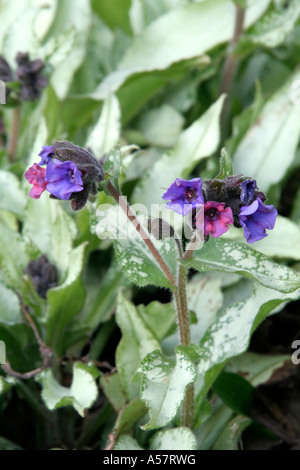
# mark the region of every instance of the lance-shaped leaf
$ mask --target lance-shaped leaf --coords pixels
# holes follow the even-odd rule
[[[94,96],[98,99],[102,99],[112,92],[117,90],[131,75],[143,72],[149,72],[153,70],[163,70],[180,61],[190,59],[201,56],[207,51],[224,42],[228,41],[232,36],[234,27],[235,9],[232,0],[205,0],[174,9],[154,21],[138,35],[131,43],[118,66],[118,70],[106,77],[95,92]],[[247,28],[261,16],[271,0],[251,0],[246,11],[245,28]]]
[[[234,155],[233,162],[236,173],[242,173],[246,175],[250,175],[257,180],[257,184],[261,190],[267,191],[271,185],[277,183],[283,178],[294,159],[300,136],[300,107],[298,101],[298,87],[293,88],[293,84],[297,84],[300,78],[300,72],[296,72],[284,85],[265,105],[257,119],[249,129],[240,143]]]
[[[98,397],[98,388],[95,380],[99,375],[99,371],[93,366],[89,366],[80,362],[74,363],[73,372],[73,379],[70,389],[59,384],[54,377],[51,370],[45,370],[36,376],[36,380],[42,384],[43,388],[42,393],[42,397],[48,409],[53,410],[65,406],[73,406],[78,413],[83,417],[87,409],[89,409]]]
[[[202,249],[195,252],[192,258],[186,261],[185,265],[196,269],[202,271],[216,270],[240,274],[258,281],[265,286],[283,292],[292,292],[300,287],[300,274],[293,270],[283,265],[276,263],[266,256],[241,243],[229,242],[219,239],[217,240],[210,240]]]
[[[148,430],[162,427],[169,423],[176,415],[185,395],[186,387],[196,380],[196,367],[194,363],[196,354],[193,354],[189,348],[180,346],[175,349],[176,359],[164,356],[160,351],[155,351],[147,355],[140,365],[134,378],[134,382],[141,380],[141,397],[146,403],[149,410],[150,420],[142,429]]]
[[[21,217],[24,215],[24,211],[26,200],[24,193],[20,188],[20,184],[17,177],[11,173],[3,170],[0,170],[0,209],[9,211]]]
[[[121,125],[120,126],[121,113],[118,100],[115,95],[110,95],[104,102],[100,116],[87,141],[86,147],[91,149],[96,157],[100,158],[113,147],[117,144],[120,137]]]
[[[222,148],[221,153],[219,165],[220,165],[220,170],[217,176],[215,177],[218,179],[225,179],[228,177],[233,175],[232,161],[229,153],[226,148]]]
[[[212,384],[227,360],[242,353],[247,349],[252,332],[268,314],[282,303],[294,300],[300,298],[300,288],[294,292],[286,294],[265,287],[257,283],[253,286],[253,292],[250,298],[232,304],[221,313],[218,318],[209,328],[200,343],[199,353],[201,356],[198,366],[198,387],[199,393],[205,393]]]
[[[160,348],[159,343],[147,325],[143,318],[132,303],[125,299],[125,297],[119,292],[117,303],[116,320],[122,332],[122,338],[118,346],[116,353],[116,361],[117,369],[119,373],[123,389],[129,399],[135,398],[138,394],[138,385],[131,383],[132,379],[141,360],[149,353]]]
[[[46,342],[61,355],[63,349],[63,339],[66,332],[67,326],[74,316],[79,313],[84,303],[85,295],[81,274],[83,267],[85,250],[87,245],[84,243],[71,252],[69,259],[69,269],[67,277],[63,284],[50,290],[47,295],[48,297],[48,306],[47,315],[45,321],[47,328]]]

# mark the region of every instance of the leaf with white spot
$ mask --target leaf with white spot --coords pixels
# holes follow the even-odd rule
[[[198,379],[197,387],[199,394],[205,393],[210,387],[227,360],[242,353],[247,349],[251,335],[255,328],[265,319],[267,315],[282,303],[297,300],[300,296],[300,288],[294,292],[290,293],[282,293],[265,287],[256,283],[253,287],[253,293],[248,299],[237,302],[229,306],[220,314],[215,322],[211,325],[201,341],[198,352],[201,357],[198,366]]]
[[[196,450],[196,440],[195,436],[191,430],[187,428],[181,427],[176,428],[157,432],[151,440],[150,443],[150,450]]]
[[[127,300],[120,292],[119,294],[117,304],[116,317],[116,321],[122,332],[122,338],[118,346],[116,353],[116,364],[120,377],[123,389],[129,399],[135,398],[138,394],[139,388],[137,384],[132,383],[132,379],[141,360],[149,353],[154,350],[160,349],[159,342],[148,327],[146,323],[133,304]]]
[[[163,273],[154,257],[133,225],[119,206],[113,206],[105,205],[99,207],[97,211],[97,216],[99,219],[96,230],[97,235],[101,239],[109,238],[115,240],[115,250],[118,261],[125,275],[133,282],[141,287],[150,284],[165,287],[170,287],[170,283]],[[137,218],[153,243],[169,267],[171,273],[176,276],[177,251],[174,239],[156,240],[153,236],[149,234],[146,228],[148,215],[146,208],[142,205],[135,205],[130,208],[137,213],[140,209],[140,213]]]
[[[147,430],[155,429],[167,425],[176,415],[185,395],[186,387],[195,381],[197,376],[194,360],[196,355],[192,355],[189,349],[180,346],[175,349],[176,359],[162,355],[160,351],[155,351],[147,355],[138,368],[134,378],[135,382],[141,380],[141,397],[146,403],[150,416],[150,421],[141,428]]]
[[[233,242],[229,242],[219,239],[215,239],[206,243],[202,249],[195,252],[192,258],[184,262],[187,267],[192,267],[200,271],[216,270],[240,274],[258,281],[265,286],[283,292],[292,292],[296,290],[300,287],[300,274],[294,270],[283,265],[276,263],[266,256],[241,243]]]
[[[73,379],[70,389],[59,384],[54,377],[51,370],[45,370],[36,376],[36,380],[41,383],[43,388],[42,393],[42,397],[48,409],[52,410],[66,406],[73,406],[78,413],[83,417],[84,417],[86,410],[90,408],[98,397],[98,388],[95,380],[99,376],[99,372],[95,367],[84,364],[80,362],[76,362],[73,367]]]

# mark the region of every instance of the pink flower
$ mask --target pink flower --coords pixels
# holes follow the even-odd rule
[[[212,237],[218,237],[228,231],[228,225],[233,225],[233,216],[232,211],[230,207],[225,207],[226,204],[213,201],[209,201],[204,204],[204,235],[208,237],[209,233]],[[196,227],[201,231],[201,215],[199,211],[195,218]],[[202,229],[203,232],[203,226]]]
[[[25,178],[27,179],[30,184],[34,184],[29,194],[32,198],[37,199],[39,199],[41,195],[46,189],[48,183],[45,181],[46,169],[41,167],[37,164],[36,163],[28,169],[25,174]]]

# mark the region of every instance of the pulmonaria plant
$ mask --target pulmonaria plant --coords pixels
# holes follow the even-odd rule
[[[189,180],[176,179],[163,196],[163,199],[168,201],[167,208],[184,215],[197,208],[204,206],[204,227],[201,211],[196,212],[193,221],[193,226],[204,233],[207,241],[209,236],[218,237],[228,231],[230,224],[239,228],[243,227],[244,231],[244,235],[248,243],[253,243],[267,236],[266,229],[270,230],[274,228],[277,215],[277,211],[273,205],[266,205],[263,203],[266,199],[264,193],[259,191],[255,180],[239,175],[237,176],[230,176],[223,180],[217,179],[205,181],[202,189],[203,184],[200,178]]]
[[[180,344],[183,348],[188,348],[188,355],[185,359],[193,366],[190,371],[194,370],[193,362],[198,354],[196,350],[191,354],[190,312],[187,297],[187,279],[190,266],[198,270],[198,260],[203,267],[203,260],[197,258],[195,251],[199,238],[199,230],[207,242],[210,236],[217,238],[226,233],[231,225],[244,229],[244,234],[249,244],[266,237],[266,230],[273,229],[278,211],[271,205],[265,205],[266,196],[258,190],[255,180],[241,175],[227,176],[232,173],[227,171],[225,176],[202,182],[201,178],[186,180],[178,178],[173,182],[163,196],[168,208],[184,216],[191,215],[191,224],[194,231],[191,241],[184,247],[177,233],[166,221],[159,218],[149,218],[147,228],[138,219],[132,208],[128,206],[127,201],[118,190],[122,161],[120,151],[115,149],[99,161],[89,151],[76,146],[69,142],[55,142],[51,145],[44,146],[39,155],[41,158],[39,163],[34,163],[27,171],[25,176],[32,185],[30,196],[38,200],[44,191],[49,192],[51,198],[71,200],[72,210],[82,209],[89,197],[104,189],[112,196],[138,234],[136,241],[134,236],[122,245],[122,256],[119,260],[122,268],[130,277],[133,273],[138,285],[146,286],[145,279],[156,282],[157,277],[164,278],[157,285],[168,287],[172,292],[177,315]],[[197,376],[195,371],[185,384],[184,395],[177,400],[176,411],[181,405],[181,426],[192,428],[194,424],[194,391],[193,384]],[[41,267],[48,272],[43,259],[42,262],[31,264],[28,272],[36,286],[40,287],[40,295],[46,295],[48,277],[41,278],[39,271]],[[167,242],[162,250],[157,240],[163,241],[168,238],[173,238],[172,243]],[[165,252],[177,257],[171,263]],[[221,171],[220,175],[224,175],[220,161]],[[131,258],[135,260],[130,266]],[[119,239],[115,239],[116,247]],[[253,251],[248,246],[246,250]],[[142,279],[139,284],[139,274]]]
[[[64,141],[56,142],[50,146],[44,146],[39,154],[41,161],[31,166],[25,174],[25,177],[33,186],[29,194],[33,199],[39,199],[42,193],[47,190],[50,193],[50,197],[62,200],[72,200],[71,206],[74,211],[82,209],[87,202],[88,198],[97,194],[98,186],[104,179],[104,175],[102,167],[90,152],[74,145],[69,142]]]

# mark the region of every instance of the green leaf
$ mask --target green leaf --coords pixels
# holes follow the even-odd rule
[[[97,97],[101,99],[120,88],[127,78],[136,73],[155,70],[163,70],[180,61],[200,56],[217,45],[227,41],[231,38],[234,27],[234,6],[231,0],[207,0],[199,3],[191,4],[173,10],[160,17],[152,23],[139,35],[133,40],[118,66],[117,71],[107,76],[96,91]],[[246,22],[246,29],[262,15],[271,0],[253,0],[247,9]],[[208,29],[207,25],[213,26]]]
[[[110,150],[106,156],[105,161],[103,167],[106,179],[112,179],[112,182],[117,189],[119,188],[119,179],[121,174],[122,162],[122,157],[120,148],[116,147],[111,150]]]
[[[279,182],[283,178],[294,159],[300,136],[300,108],[297,102],[296,95],[296,89],[294,92],[291,84],[300,78],[300,73],[298,72],[291,76],[287,83],[273,95],[271,99],[266,103],[254,124],[250,128],[240,143],[234,155],[233,160],[234,169],[237,174],[241,173],[252,177],[257,180],[257,185],[261,190],[266,191],[274,184]]]
[[[115,373],[103,375],[100,379],[100,384],[107,398],[112,405],[115,411],[119,412],[126,404],[126,397],[124,392],[123,392],[121,383],[120,376],[116,371]]]
[[[292,292],[300,287],[300,275],[295,271],[283,265],[277,264],[269,258],[247,246],[236,242],[229,242],[220,239],[216,240],[210,240],[202,249],[195,252],[192,258],[185,262],[186,267],[193,267],[200,271],[216,270],[240,274],[258,281],[263,285],[282,292]]]
[[[1,239],[0,250],[0,261],[1,269],[5,275],[7,286],[15,288],[21,288],[24,270],[29,261],[29,257],[27,253],[28,249],[23,237],[18,233],[9,229],[0,222]]]
[[[132,436],[128,435],[122,435],[119,439],[114,448],[114,450],[143,450],[142,448],[138,443]]]
[[[232,419],[226,426],[223,431],[214,444],[212,448],[214,450],[238,450],[238,443],[241,435],[245,428],[246,428],[251,424],[252,420],[246,417],[242,416],[237,416]]]
[[[134,191],[133,200],[149,208],[151,204],[162,204],[162,196],[166,189],[174,181],[176,177],[186,178],[192,169],[200,160],[209,156],[217,149],[220,136],[219,121],[225,95],[222,95],[203,115],[181,134],[175,147],[169,152],[164,154],[145,175],[141,180]]]
[[[220,171],[216,177],[218,179],[225,179],[228,177],[233,175],[232,161],[229,153],[226,148],[222,148],[221,152],[220,161],[219,166],[220,164]]]
[[[11,325],[16,323],[20,323],[22,321],[21,314],[21,310],[19,298],[17,296],[13,291],[0,282],[0,303],[1,307],[0,314],[0,323],[2,324]]]
[[[86,53],[88,36],[90,31],[92,17],[90,3],[77,0],[59,0],[56,15],[50,32],[53,36],[64,33],[68,38],[71,23],[76,31],[76,40],[74,45],[64,59],[55,69],[51,76],[50,82],[56,94],[61,100],[65,98],[69,89],[75,73],[82,63]]]
[[[294,223],[290,219],[277,215],[276,222],[274,229],[268,232],[268,237],[255,243],[254,248],[268,256],[279,258],[285,258],[289,259],[300,260],[300,231],[299,224]]]
[[[233,358],[229,362],[226,367],[226,371],[231,372],[240,373],[255,387],[268,381],[273,374],[275,370],[281,368],[286,361],[290,360],[290,355],[263,355],[251,352],[247,352],[243,354]]]
[[[171,147],[175,145],[184,125],[184,117],[171,106],[166,103],[158,108],[154,108],[146,112],[141,118],[138,128],[147,141],[152,145],[162,147]]]
[[[89,289],[87,292],[87,298],[82,315],[82,322],[91,330],[96,329],[100,323],[108,321],[111,317],[115,309],[118,292],[119,287],[126,288],[129,283],[121,271],[117,263],[113,263],[106,272],[100,284],[99,283],[98,277],[96,281],[95,291],[95,295]],[[90,283],[86,285],[87,289],[91,288]]]
[[[196,450],[196,440],[195,436],[191,430],[187,428],[181,427],[176,428],[157,432],[151,440],[149,449],[152,450]]]
[[[69,263],[69,259],[72,248],[72,241],[75,237],[76,233],[76,228],[72,219],[63,209],[60,202],[50,199],[47,194],[43,194],[39,201],[29,198],[25,212],[26,217],[24,225],[23,234],[31,240],[35,244],[42,254],[47,255],[48,259],[59,269],[61,276],[65,276]]]
[[[213,405],[211,414],[205,422],[195,430],[198,445],[197,446],[198,450],[207,450],[211,449],[226,427],[226,426],[234,414],[232,410],[222,403],[221,399],[217,399]]]
[[[26,200],[24,193],[20,188],[20,184],[16,176],[11,173],[7,171],[1,170],[0,173],[0,209],[3,210],[9,211],[15,214],[20,217],[23,217]]]
[[[76,362],[73,367],[73,380],[70,388],[62,386],[56,381],[51,370],[45,370],[36,376],[36,380],[42,384],[43,388],[42,393],[42,397],[48,409],[52,410],[66,406],[73,406],[78,413],[83,417],[84,417],[86,410],[90,408],[98,397],[98,388],[95,380],[99,374],[98,370],[93,366],[86,365],[80,362]]]
[[[129,18],[129,10],[131,2],[130,0],[103,0],[100,2],[97,0],[92,0],[92,8],[107,25],[112,29],[121,28],[128,33],[131,33],[131,30]]]
[[[246,36],[242,40],[241,47],[243,47],[243,43],[251,42],[256,49],[259,44],[269,48],[273,48],[277,47],[285,41],[290,33],[292,32],[300,16],[300,6],[298,0],[290,0],[289,4],[285,4],[281,7],[275,6],[254,25]]]
[[[63,351],[63,342],[64,336],[67,332],[68,325],[71,321],[80,311],[83,305],[85,297],[85,293],[81,277],[83,267],[85,250],[87,245],[84,243],[72,251],[69,257],[69,268],[67,277],[63,284],[48,291],[47,295],[48,299],[48,308],[45,322],[47,326],[46,339],[46,343],[60,355]]]
[[[5,438],[0,436],[0,450],[23,450],[21,447],[9,440]]]
[[[154,301],[146,306],[140,304],[137,308],[139,314],[153,334],[160,341],[165,337],[176,321],[176,314],[174,306],[170,303],[164,304]],[[156,327],[159,325],[159,328]]]
[[[134,425],[144,417],[147,412],[146,406],[140,398],[135,398],[122,409],[118,416],[113,432],[116,440],[122,435],[128,433],[132,429]]]
[[[15,384],[16,380],[15,378],[11,377],[4,377],[0,376],[0,395],[5,393]],[[0,450],[1,448],[1,442],[0,444]],[[0,363],[1,365],[1,361]],[[1,437],[0,439],[1,441]]]
[[[122,332],[122,338],[118,346],[116,353],[116,365],[120,376],[122,387],[129,399],[135,398],[138,394],[138,385],[132,383],[132,379],[141,360],[149,353],[160,348],[159,343],[151,331],[147,327],[144,321],[135,307],[132,303],[125,299],[123,295],[119,293],[117,304],[116,317],[116,321]]]
[[[121,127],[120,121],[121,117],[121,113],[118,100],[115,95],[111,95],[105,100],[98,120],[87,140],[86,147],[90,147],[97,159],[100,158],[113,147],[118,143],[120,137]],[[110,154],[107,157],[108,160]]]
[[[251,407],[254,395],[255,388],[244,378],[241,375],[230,372],[222,372],[217,378],[213,385],[213,389],[216,394],[222,399],[224,403],[234,411],[239,414],[249,416],[251,411]]]
[[[141,397],[146,403],[150,415],[150,419],[148,423],[141,428],[147,430],[155,429],[166,425],[175,417],[180,406],[184,398],[186,387],[196,380],[196,368],[193,361],[194,359],[187,348],[180,346],[175,351],[176,359],[164,356],[157,350],[147,355],[140,365],[135,374],[134,381],[141,379]]]
[[[133,225],[119,206],[112,207],[111,205],[98,206],[97,215],[100,219],[97,225],[96,231],[99,238],[109,238],[115,240],[115,250],[117,259],[124,273],[131,281],[141,287],[150,284],[165,287],[171,287],[170,283],[161,270],[154,257]],[[176,268],[177,250],[175,244],[174,239],[157,240],[147,232],[147,218],[144,207],[140,205],[130,207],[133,210],[143,210],[143,214],[139,214],[137,218],[150,238],[152,242],[167,264],[174,276],[176,273]]]

